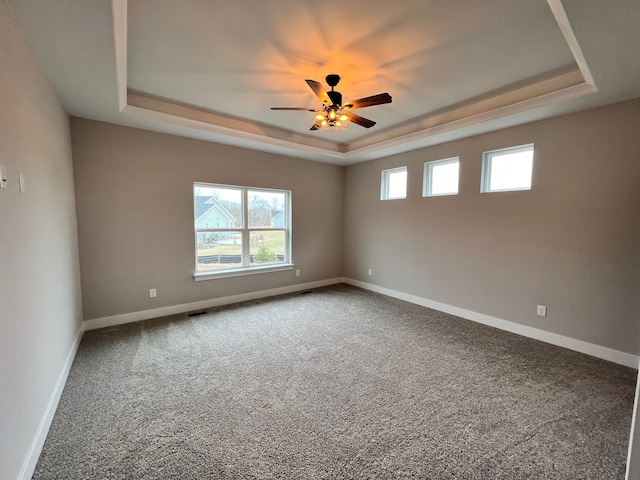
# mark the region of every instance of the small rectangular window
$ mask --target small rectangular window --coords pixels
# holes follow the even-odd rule
[[[434,196],[454,195],[458,194],[459,172],[459,157],[454,157],[446,159],[424,163],[423,192],[423,197]]]
[[[387,170],[383,170],[381,176],[381,200],[402,199],[406,198],[407,184],[407,166]]]
[[[532,182],[532,172],[534,148],[532,144],[484,152],[483,157],[481,192],[493,192],[517,190],[530,190]]]

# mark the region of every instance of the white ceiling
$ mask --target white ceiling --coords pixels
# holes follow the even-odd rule
[[[500,128],[640,96],[640,28],[640,2],[633,0],[366,0],[335,1],[287,0],[270,1],[248,0],[9,0],[27,37],[67,111],[72,115],[342,165],[347,165]],[[347,101],[388,91],[394,102],[354,112],[378,122],[369,130],[353,124],[343,132],[311,131],[312,113],[301,111],[271,111],[270,106],[318,107],[320,103],[304,81],[307,77],[324,83],[328,73],[337,73],[343,78],[337,88]]]

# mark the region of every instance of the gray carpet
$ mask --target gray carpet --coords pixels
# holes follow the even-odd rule
[[[35,479],[406,479],[623,479],[636,371],[343,284],[312,291],[211,309],[207,315],[192,317],[181,315],[87,332],[81,343],[35,473]]]

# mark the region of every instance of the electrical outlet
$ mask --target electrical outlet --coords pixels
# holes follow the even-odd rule
[[[298,278],[300,275],[300,269],[296,269],[295,274]]]
[[[149,296],[150,298],[154,298],[157,297],[157,292],[155,288],[149,290]]]
[[[539,316],[546,317],[547,313],[547,307],[542,305],[538,305],[537,308],[537,315]]]
[[[373,271],[372,269],[368,269],[368,275],[371,276],[373,275]]]

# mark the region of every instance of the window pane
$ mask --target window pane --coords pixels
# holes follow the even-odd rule
[[[290,191],[199,183],[194,183],[194,205],[196,256],[196,273],[202,274],[199,279],[214,278],[211,274],[221,273],[219,277],[244,275],[243,270],[249,271],[253,268],[272,265],[275,269],[291,261]]]
[[[491,169],[490,190],[516,189],[526,189],[531,187],[531,177],[532,169],[533,151],[520,152],[500,155],[493,155],[491,161]]]
[[[250,233],[250,244],[251,266],[263,264],[280,263],[284,262],[286,258],[285,231],[279,230],[256,231],[252,230]]]
[[[196,229],[237,228],[242,228],[242,191],[239,189],[214,187],[209,187],[198,185],[194,185],[195,219]]]
[[[241,231],[233,231],[229,232],[199,232],[197,235],[197,271],[209,271],[221,269],[238,268],[242,266],[241,255],[242,257],[242,235]]]
[[[526,190],[531,189],[534,145],[528,145],[509,148],[484,153],[483,170],[482,191],[485,192],[515,190]]]
[[[382,170],[381,175],[381,185],[380,196],[381,200],[398,199],[402,199],[406,198],[407,184],[407,167],[399,167],[387,170]]]
[[[248,193],[248,219],[250,228],[259,227],[283,227],[285,224],[285,207],[286,197],[284,193],[250,190]]]
[[[398,172],[393,172],[389,174],[389,198],[406,198],[406,191],[407,171],[400,171]]]
[[[458,160],[449,162],[431,165],[429,182],[430,182],[429,194],[433,195],[458,194],[459,163]]]

